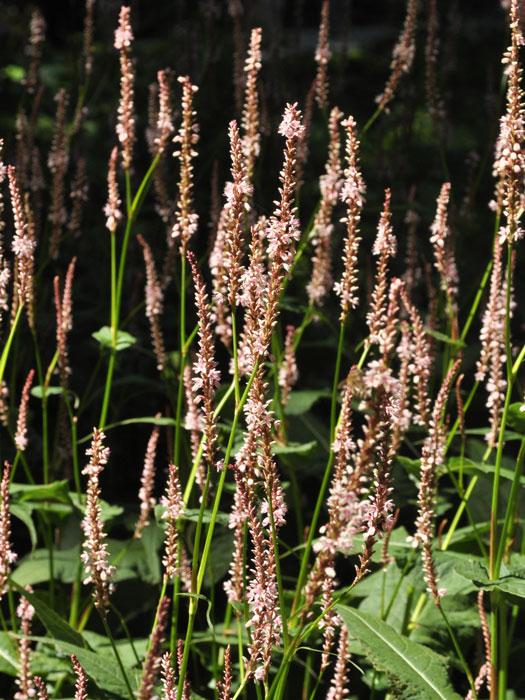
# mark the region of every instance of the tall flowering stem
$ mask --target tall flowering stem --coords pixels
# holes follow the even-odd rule
[[[101,616],[105,620],[110,602],[109,596],[114,587],[112,581],[116,568],[107,563],[108,554],[101,514],[99,478],[108,460],[109,454],[109,448],[103,446],[104,433],[95,428],[93,434],[92,442],[86,453],[91,459],[82,472],[88,476],[85,517],[81,523],[85,538],[81,558],[85,566],[87,576],[83,584],[93,583],[93,595],[94,603]]]
[[[451,326],[451,333],[455,334],[454,316],[456,311],[456,302],[458,278],[456,264],[451,246],[450,233],[447,210],[450,196],[450,183],[444,183],[439,194],[435,219],[431,227],[431,235],[430,240],[434,248],[435,267],[439,272],[441,280],[441,287],[446,294]]]
[[[17,608],[17,615],[20,620],[20,629],[21,637],[18,641],[19,665],[19,669],[18,676],[16,680],[19,689],[14,695],[14,700],[29,700],[36,695],[31,672],[31,660],[32,652],[30,639],[31,635],[32,620],[35,613],[34,607],[29,602],[26,597],[22,597]],[[27,593],[33,593],[31,586],[26,586]]]
[[[329,0],[324,0],[321,13],[321,20],[319,30],[318,42],[315,54],[315,60],[317,64],[317,73],[315,81],[315,87],[316,99],[321,109],[326,110],[328,106],[328,88],[327,67],[331,56],[329,44]]]
[[[258,74],[260,70],[262,57],[261,50],[261,44],[262,32],[261,28],[255,28],[251,30],[250,43],[244,67],[246,78],[245,95],[241,123],[243,134],[241,139],[243,152],[246,162],[246,172],[248,181],[251,183],[255,161],[260,152],[259,113],[257,83]]]
[[[161,653],[168,621],[168,613],[170,602],[169,598],[165,597],[160,602],[159,609],[155,625],[152,634],[151,643],[145,660],[143,666],[143,671],[141,684],[138,696],[140,700],[150,700],[153,695],[154,688],[159,670],[161,665]]]
[[[182,85],[182,118],[179,130],[172,140],[179,146],[173,155],[179,159],[179,179],[174,223],[171,234],[172,238],[179,242],[179,250],[181,258],[180,305],[179,329],[181,361],[177,401],[176,418],[177,423],[175,437],[174,460],[177,464],[179,460],[181,432],[180,428],[183,400],[183,373],[187,355],[185,326],[186,308],[186,251],[189,241],[197,229],[198,217],[193,208],[193,167],[192,160],[198,155],[194,148],[198,140],[198,125],[195,119],[196,113],[193,108],[193,98],[198,88],[190,82],[189,76],[177,78]]]
[[[163,311],[164,295],[157,273],[151,247],[140,234],[136,237],[142,247],[146,273],[145,298],[146,302],[145,309],[150,325],[152,341],[157,364],[157,368],[160,373],[164,369],[166,361],[166,355],[163,334],[160,325],[160,318]]]
[[[345,153],[346,167],[344,171],[344,180],[340,194],[342,201],[346,204],[347,212],[343,220],[346,225],[347,231],[343,255],[344,269],[341,280],[334,285],[334,290],[340,298],[341,307],[340,322],[344,324],[351,309],[356,307],[358,303],[357,289],[357,253],[360,240],[359,233],[359,226],[366,188],[359,166],[358,152],[359,144],[356,132],[356,123],[353,117],[349,116],[342,124],[346,131],[346,138]]]
[[[330,137],[329,152],[324,174],[320,179],[321,202],[314,221],[315,243],[313,261],[312,276],[307,288],[310,305],[320,306],[323,300],[329,292],[332,281],[331,266],[331,254],[333,226],[332,221],[332,212],[338,201],[342,183],[340,157],[340,146],[339,123],[343,115],[339,108],[335,107],[331,110],[329,121],[329,129]]]
[[[184,260],[187,245],[197,228],[197,215],[193,210],[193,166],[192,161],[197,155],[194,147],[198,140],[198,126],[195,120],[196,113],[193,108],[193,97],[198,88],[191,83],[188,75],[177,79],[182,85],[182,120],[180,128],[173,140],[178,146],[173,155],[178,158],[180,165],[180,170],[178,192],[176,207],[175,222],[172,231],[172,237],[180,240],[180,250],[181,256]]]
[[[0,593],[0,601],[7,589],[8,578],[11,572],[11,565],[17,560],[17,555],[13,550],[10,540],[11,530],[11,518],[9,506],[9,486],[11,469],[11,465],[5,461],[0,489]]]
[[[195,286],[195,302],[199,324],[199,353],[193,367],[194,378],[193,383],[193,389],[199,391],[195,401],[203,404],[203,410],[205,445],[204,450],[209,470],[213,469],[216,449],[217,431],[213,407],[216,387],[220,384],[220,375],[214,355],[214,347],[211,322],[211,312],[204,282],[198,269],[195,257],[192,252],[188,250],[187,257],[191,267]]]
[[[135,136],[134,93],[134,70],[133,61],[130,55],[130,49],[133,39],[133,34],[130,21],[130,7],[122,6],[120,10],[119,24],[114,36],[114,46],[120,53],[120,97],[116,133],[121,146],[121,155],[123,167],[128,177],[132,159]],[[128,208],[132,202],[128,201]]]
[[[85,673],[76,656],[72,654],[71,659],[76,678],[75,687],[75,696],[74,700],[87,700],[87,678]]]
[[[139,491],[140,507],[140,515],[135,527],[134,538],[140,538],[143,530],[149,523],[149,517],[152,509],[156,502],[153,496],[153,492],[155,477],[155,460],[160,432],[160,426],[156,424],[148,441],[141,480],[141,487]],[[160,418],[161,414],[159,412],[154,418]]]
[[[402,32],[396,45],[393,50],[391,66],[391,74],[383,92],[375,98],[378,105],[378,111],[383,110],[393,97],[398,84],[403,74],[410,71],[414,59],[415,51],[415,40],[416,20],[418,5],[418,0],[408,0],[406,16]]]
[[[385,324],[387,299],[387,288],[388,282],[387,278],[388,262],[389,258],[395,256],[397,247],[391,224],[391,214],[390,210],[391,192],[389,188],[385,192],[385,199],[372,252],[378,259],[375,282],[371,302],[371,308],[367,315],[367,322],[369,329],[369,338],[366,344],[380,344]]]
[[[457,361],[448,373],[441,387],[435,402],[429,426],[429,432],[422,448],[420,481],[418,497],[418,515],[416,521],[416,533],[414,537],[415,546],[421,542],[424,573],[424,578],[427,585],[427,590],[431,595],[436,605],[440,608],[440,598],[446,591],[438,588],[439,580],[436,573],[432,555],[432,540],[434,527],[437,492],[438,472],[443,463],[446,438],[446,431],[443,422],[443,415],[453,379],[461,361]]]
[[[63,88],[56,94],[57,109],[55,127],[52,146],[48,159],[48,166],[53,176],[52,197],[49,218],[52,228],[49,251],[50,257],[54,259],[58,256],[60,240],[62,235],[62,229],[67,220],[67,214],[64,202],[64,180],[69,158],[68,139],[65,128],[66,112],[69,97]]]
[[[19,407],[19,411],[17,421],[17,428],[15,436],[15,444],[18,450],[21,452],[25,451],[27,444],[27,409],[30,389],[33,381],[34,371],[32,368],[27,377],[23,389]]]

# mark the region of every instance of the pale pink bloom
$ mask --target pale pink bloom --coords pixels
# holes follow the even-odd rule
[[[149,516],[156,503],[153,493],[155,474],[155,461],[158,441],[160,433],[160,425],[155,425],[148,441],[141,480],[141,486],[139,491],[140,509],[140,514],[139,519],[135,527],[134,538],[140,538],[143,530],[149,523]],[[161,414],[157,413],[155,417],[160,418]]]
[[[385,324],[387,297],[386,293],[387,287],[387,268],[389,258],[396,254],[396,240],[392,232],[390,207],[391,195],[389,188],[385,192],[385,200],[378,227],[377,236],[372,251],[374,255],[378,257],[377,269],[370,310],[367,315],[367,322],[370,332],[368,343],[380,343],[380,333]]]
[[[18,642],[19,668],[16,681],[15,681],[19,689],[14,695],[14,700],[27,700],[36,697],[37,693],[33,681],[31,671],[31,658],[32,654],[31,643],[29,639],[31,635],[31,623],[35,613],[35,609],[23,595],[15,612],[20,620],[20,628],[21,636]],[[26,586],[25,589],[28,593],[33,593],[31,586]]]
[[[74,700],[87,700],[88,697],[87,692],[87,678],[83,669],[75,655],[71,655],[71,660],[75,674],[76,678],[75,687],[75,695]]]
[[[331,263],[331,237],[333,229],[332,218],[333,209],[337,203],[343,181],[340,162],[340,146],[339,123],[343,114],[338,108],[334,107],[330,112],[329,126],[330,140],[328,157],[325,167],[325,172],[320,179],[321,202],[314,222],[315,240],[312,275],[311,279],[307,286],[310,303],[319,305],[329,291],[332,284]]]
[[[4,465],[3,473],[0,490],[1,501],[0,502],[0,600],[7,590],[7,584],[8,578],[11,573],[11,565],[17,560],[17,555],[13,550],[10,540],[11,530],[11,519],[9,507],[9,482],[11,469],[11,465],[6,461]]]
[[[279,371],[278,379],[281,390],[281,400],[283,407],[287,403],[290,391],[297,381],[299,377],[294,348],[294,342],[297,329],[293,326],[289,325],[286,329],[287,333],[285,340],[285,344],[283,361]]]
[[[430,238],[434,250],[435,266],[440,274],[441,280],[441,287],[446,293],[451,304],[454,306],[457,293],[458,278],[456,264],[451,246],[450,235],[450,229],[448,223],[447,209],[450,195],[450,183],[443,183],[437,202],[437,207],[435,219],[430,228],[432,234]]]
[[[243,154],[246,160],[246,168],[247,180],[251,181],[255,159],[259,154],[260,148],[259,115],[257,80],[258,74],[261,67],[262,56],[260,47],[262,30],[258,27],[251,30],[250,41],[244,68],[246,75],[246,82],[244,103],[241,124],[243,132],[241,139]]]
[[[160,324],[160,318],[163,311],[164,292],[159,281],[151,248],[140,234],[137,237],[142,247],[146,271],[145,300],[146,315],[150,323],[151,335],[159,373],[164,369],[166,361],[166,355],[164,343],[164,339]]]
[[[121,72],[120,85],[120,97],[116,130],[117,136],[121,146],[122,163],[125,170],[129,170],[131,165],[133,145],[135,140],[134,91],[134,69],[133,62],[129,54],[129,49],[133,40],[133,35],[130,22],[130,7],[122,6],[120,10],[119,25],[115,33],[114,47],[120,51],[120,68]]]
[[[197,155],[194,146],[198,140],[198,125],[195,120],[196,113],[193,108],[193,97],[198,88],[190,82],[189,76],[177,78],[182,85],[182,121],[179,130],[173,139],[174,143],[180,144],[177,150],[172,154],[179,159],[180,169],[178,191],[176,206],[175,219],[171,234],[173,238],[180,238],[180,255],[185,256],[186,247],[190,239],[197,230],[198,216],[193,210],[193,168],[192,161]]]
[[[23,389],[19,409],[17,424],[17,428],[15,436],[15,445],[20,452],[24,452],[27,446],[27,408],[30,389],[33,381],[34,373],[33,368],[28,374]]]
[[[106,205],[104,207],[104,214],[106,217],[106,225],[112,235],[114,234],[118,223],[122,217],[122,213],[120,209],[121,201],[119,197],[118,186],[116,179],[116,166],[118,154],[118,150],[116,146],[112,150],[109,162],[108,177],[108,197]]]
[[[172,657],[170,652],[165,652],[161,658],[162,678],[163,696],[164,700],[177,700],[177,686],[174,669],[172,663]]]
[[[389,79],[382,94],[376,96],[376,101],[379,105],[379,109],[383,109],[393,97],[397,86],[403,74],[409,72],[413,62],[415,54],[415,35],[417,14],[418,0],[408,0],[407,11],[402,32],[393,50],[391,66],[391,74]]]
[[[165,494],[161,499],[161,505],[167,508],[162,517],[168,521],[164,544],[165,550],[165,555],[162,561],[168,578],[174,578],[179,574],[178,555],[179,538],[177,525],[179,520],[184,514],[185,510],[177,468],[172,462],[169,466],[169,475],[167,484]]]
[[[91,446],[86,451],[86,455],[90,456],[90,460],[82,473],[88,476],[85,516],[81,524],[85,537],[81,559],[85,566],[86,576],[83,583],[87,584],[92,583],[94,603],[102,617],[106,616],[109,605],[109,595],[114,587],[112,581],[115,571],[115,567],[107,563],[108,556],[107,545],[104,541],[106,536],[103,530],[103,523],[101,515],[99,477],[108,461],[109,453],[109,448],[103,447],[104,433],[94,428]]]
[[[437,495],[438,471],[443,465],[446,437],[446,428],[442,421],[442,417],[446,404],[452,380],[460,363],[459,359],[448,373],[441,387],[435,402],[429,425],[429,433],[424,442],[421,457],[421,469],[418,499],[418,515],[416,521],[416,531],[413,540],[416,547],[421,542],[424,575],[424,579],[427,584],[427,591],[431,593],[435,603],[439,606],[440,594],[443,590],[438,588],[439,580],[436,573],[432,553],[432,538],[434,529],[435,511]]]
[[[496,143],[493,175],[497,178],[496,191],[496,205],[498,210],[502,210],[507,223],[502,228],[503,238],[510,242],[517,240],[521,237],[522,233],[519,221],[521,215],[523,191],[523,174],[525,170],[525,154],[524,150],[525,132],[523,94],[520,83],[522,70],[520,66],[519,51],[524,42],[520,24],[520,1],[512,0],[510,7],[511,44],[503,59],[503,63],[508,64],[507,99],[507,107],[505,115],[500,119],[500,132]]]
[[[323,110],[327,109],[328,93],[327,65],[330,59],[331,55],[329,44],[329,0],[324,0],[322,7],[317,47],[315,54],[315,60],[317,64],[317,73],[315,83],[316,99],[319,105]]]
[[[124,6],[120,6],[119,25],[114,34],[114,46],[118,51],[130,47],[133,40],[134,39],[130,22],[130,7]]]
[[[334,675],[332,679],[330,688],[326,696],[326,700],[343,700],[349,694],[349,680],[348,676],[350,657],[350,653],[348,650],[348,633],[346,625],[341,626],[336,665],[334,671]]]
[[[168,614],[170,602],[170,598],[164,596],[159,604],[156,620],[156,623],[151,636],[151,641],[148,654],[143,663],[143,670],[141,684],[138,694],[139,700],[151,700],[153,697],[153,693],[158,673],[161,663],[161,652],[165,639],[168,622]]]
[[[159,154],[163,152],[170,134],[174,131],[174,126],[171,119],[171,111],[169,85],[166,75],[166,71],[160,70],[157,74],[159,86],[159,107],[156,128],[156,135],[154,140]]]
[[[283,117],[278,130],[279,134],[286,137],[288,139],[300,139],[304,132],[304,127],[301,122],[299,115],[299,111],[297,108],[297,103],[293,104],[287,104]]]
[[[341,123],[346,131],[346,140],[345,155],[346,165],[340,197],[347,207],[347,214],[341,221],[347,225],[347,233],[343,255],[344,269],[341,280],[334,285],[334,290],[341,300],[341,307],[340,322],[344,323],[351,308],[355,308],[358,303],[357,266],[357,253],[360,240],[359,233],[359,226],[366,187],[359,168],[358,151],[359,145],[356,132],[356,123],[351,115]]]

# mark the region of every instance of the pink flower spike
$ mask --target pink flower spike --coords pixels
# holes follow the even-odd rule
[[[9,485],[11,466],[6,460],[4,467],[0,490],[0,594],[0,601],[7,588],[7,581],[11,571],[11,566],[17,558],[17,554],[13,550],[10,542],[11,528],[11,519],[9,507]]]
[[[92,442],[86,453],[90,458],[90,462],[84,469],[82,473],[88,475],[88,480],[85,516],[81,524],[85,537],[81,559],[85,566],[86,574],[84,584],[92,583],[94,603],[101,616],[105,619],[109,605],[109,596],[115,586],[111,581],[115,572],[115,567],[107,563],[108,556],[107,545],[104,541],[105,537],[101,515],[99,477],[108,460],[109,454],[109,448],[103,447],[104,433],[94,427]]]
[[[20,452],[24,452],[27,446],[27,408],[30,389],[33,381],[34,373],[33,368],[29,373],[23,388],[20,404],[17,422],[17,428],[15,436],[15,445]]]

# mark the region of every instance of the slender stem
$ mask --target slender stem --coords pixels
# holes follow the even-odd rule
[[[23,304],[19,303],[11,328],[0,358],[0,383],[2,382],[9,353],[16,331],[18,324],[20,320],[23,308]]]
[[[174,463],[179,467],[180,451],[180,446],[182,430],[181,420],[182,418],[182,410],[184,390],[184,372],[188,347],[186,346],[185,325],[186,284],[186,260],[184,256],[181,256],[180,302],[180,326],[179,330],[180,346],[180,356],[179,379],[176,412],[175,442],[174,447]]]
[[[177,693],[177,700],[181,700],[184,682],[188,661],[194,624],[198,603],[198,598],[202,585],[210,551],[212,539],[217,517],[228,465],[230,458],[238,421],[244,404],[248,396],[250,389],[259,366],[259,362],[257,362],[251,374],[246,387],[235,411],[229,439],[225,454],[224,463],[217,488],[203,551],[200,560],[198,555],[199,545],[196,534],[194,548],[194,565],[192,587],[192,592],[197,596],[190,598],[189,613],[182,663],[179,672],[179,681]],[[206,497],[210,479],[209,469],[200,507],[198,525],[201,523],[206,503]],[[200,562],[199,566],[195,579],[195,564]]]
[[[323,477],[309,529],[307,540],[303,554],[293,603],[291,613],[293,615],[299,603],[301,594],[306,578],[308,563],[313,541],[317,527],[317,523],[321,510],[324,501],[324,497],[329,481],[334,458],[334,453],[330,447],[330,453]],[[330,446],[333,442],[335,434],[336,422],[337,396],[344,337],[344,324],[341,323],[340,328],[338,348],[337,352],[332,391],[332,399],[330,415]]]
[[[110,629],[106,619],[104,616],[101,616],[104,628],[107,636],[113,649],[114,654],[118,664],[125,684],[129,694],[130,700],[135,700],[135,696],[132,689],[119,653],[114,640]]]

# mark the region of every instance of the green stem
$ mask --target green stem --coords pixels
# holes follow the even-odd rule
[[[212,539],[226,476],[227,468],[230,458],[238,421],[245,402],[259,366],[259,362],[257,362],[251,374],[246,387],[235,411],[229,439],[224,460],[224,464],[218,484],[204,546],[200,561],[198,556],[199,544],[196,531],[194,550],[194,564],[192,588],[192,593],[199,595],[202,585],[210,551]],[[189,614],[182,662],[179,671],[179,681],[176,699],[181,700],[184,682],[188,661],[195,618],[198,605],[198,597],[191,597],[189,607]],[[199,512],[197,530],[202,522],[207,492],[211,475],[208,469],[208,474]],[[196,563],[200,562],[199,566],[195,579]]]
[[[1,355],[0,358],[0,383],[2,382],[9,353],[16,331],[18,324],[20,320],[23,308],[23,304],[19,302],[18,306],[17,311],[10,329],[10,331]]]
[[[110,629],[106,619],[104,616],[101,616],[104,628],[111,645],[122,675],[125,684],[129,694],[130,700],[135,700],[135,696],[132,689],[119,653],[114,640]]]
[[[309,558],[317,527],[317,523],[324,500],[324,496],[329,482],[334,456],[331,446],[334,440],[336,423],[337,395],[344,338],[344,323],[341,323],[334,375],[330,416],[330,453],[323,477],[309,529],[307,540],[303,554],[293,603],[291,613],[293,615],[298,606],[302,590],[305,583]]]

